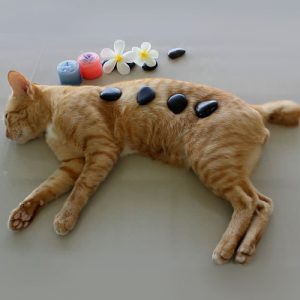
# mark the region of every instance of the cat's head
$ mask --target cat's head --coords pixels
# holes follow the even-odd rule
[[[20,73],[15,71],[10,71],[8,74],[8,81],[12,89],[12,93],[6,106],[4,115],[4,119],[6,127],[6,137],[22,144],[39,136],[41,132],[39,117],[38,113],[39,101],[38,88],[33,84],[24,76]]]

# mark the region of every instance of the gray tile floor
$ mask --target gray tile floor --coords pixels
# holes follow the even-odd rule
[[[0,124],[0,184],[1,198],[0,221],[0,298],[5,300],[28,299],[90,299],[94,297],[101,299],[144,299],[299,299],[300,290],[299,229],[300,156],[300,128],[290,129],[271,126],[272,136],[265,149],[261,162],[253,176],[253,181],[260,190],[274,199],[275,205],[274,217],[252,263],[244,267],[231,263],[222,267],[215,266],[210,259],[212,251],[226,227],[231,213],[231,206],[215,197],[201,185],[192,173],[135,156],[123,159],[101,187],[85,210],[77,227],[71,235],[61,238],[56,236],[52,228],[52,219],[64,200],[55,201],[39,214],[33,224],[21,234],[8,231],[6,224],[9,212],[35,187],[55,169],[57,162],[43,140],[37,140],[23,146],[19,146],[5,139],[3,124]],[[250,102],[255,103],[284,98],[300,101],[300,44],[298,36],[300,24],[300,6],[297,1],[250,1],[246,4],[239,1],[187,1],[182,2],[154,0],[150,2],[132,1],[112,2],[99,5],[100,1],[2,1],[0,5],[0,111],[1,115],[10,90],[5,75],[10,68],[20,70],[34,81],[47,84],[57,84],[56,64],[63,59],[74,58],[85,50],[100,52],[103,47],[111,46],[115,39],[123,38],[130,47],[147,40],[161,52],[158,71],[148,74],[136,69],[127,77],[114,74],[86,84],[101,84],[149,76],[169,77],[214,85],[234,92]],[[176,62],[169,62],[166,55],[168,48],[182,46],[187,49],[187,55]]]

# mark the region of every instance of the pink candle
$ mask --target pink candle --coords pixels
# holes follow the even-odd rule
[[[81,76],[85,79],[91,80],[100,77],[102,74],[102,65],[99,57],[96,53],[92,52],[82,53],[78,58],[77,61],[79,63]]]

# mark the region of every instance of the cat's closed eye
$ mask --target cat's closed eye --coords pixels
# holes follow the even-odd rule
[[[7,124],[8,117],[8,113],[6,113],[6,114],[2,116],[2,121],[6,122],[4,123]]]

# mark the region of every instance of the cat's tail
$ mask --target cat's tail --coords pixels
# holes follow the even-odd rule
[[[250,105],[261,114],[264,120],[264,121],[280,125],[289,126],[298,126],[300,117],[300,105],[292,101],[288,100],[281,100],[267,103],[259,105]]]

